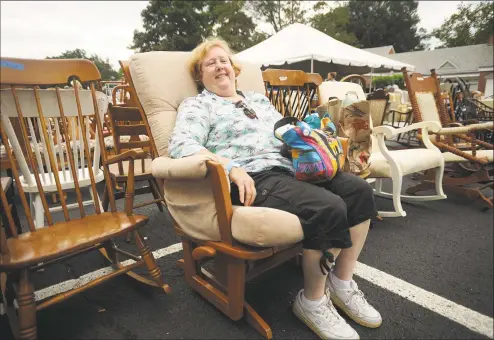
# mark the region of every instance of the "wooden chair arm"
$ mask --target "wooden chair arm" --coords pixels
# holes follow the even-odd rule
[[[142,151],[132,150],[128,150],[124,152],[114,156],[106,160],[105,163],[107,165],[113,164],[119,162],[119,161],[132,160],[144,158],[146,156],[146,152]]]
[[[206,164],[213,186],[213,192],[217,214],[219,229],[222,242],[231,246],[233,243],[233,239],[231,229],[231,224],[233,212],[232,204],[230,196],[228,180],[223,167],[219,162],[213,161],[207,161]]]

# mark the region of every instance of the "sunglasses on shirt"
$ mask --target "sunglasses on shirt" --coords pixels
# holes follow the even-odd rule
[[[244,101],[239,101],[235,103],[235,107],[238,108],[242,108],[245,115],[251,119],[258,119],[258,118],[255,111],[247,106]]]

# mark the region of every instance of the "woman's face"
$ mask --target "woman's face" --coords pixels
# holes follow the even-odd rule
[[[235,73],[228,54],[220,47],[216,46],[216,47],[211,48],[201,63],[201,67],[202,75],[201,80],[207,90],[222,96],[231,96],[235,94]]]

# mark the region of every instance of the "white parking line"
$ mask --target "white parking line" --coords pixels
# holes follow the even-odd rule
[[[378,286],[394,293],[406,299],[464,326],[477,333],[493,338],[493,332],[494,322],[493,318],[484,315],[453,302],[435,294],[413,285],[393,276],[359,262],[354,274]],[[35,293],[36,300],[42,300],[77,287],[96,278],[111,272],[111,267],[107,267],[84,275],[76,279],[66,281],[40,290]],[[153,252],[156,259],[182,250],[182,244],[178,243],[168,247],[157,250]],[[133,260],[128,260],[122,263],[126,265],[133,262]]]
[[[406,299],[464,326],[477,333],[493,338],[493,332],[494,322],[493,318],[484,315],[453,302],[433,293],[427,291],[379,270],[359,262],[356,267],[355,274],[360,277],[378,286],[394,293]]]

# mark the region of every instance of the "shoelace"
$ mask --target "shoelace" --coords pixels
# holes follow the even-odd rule
[[[324,308],[322,315],[325,319],[330,321],[330,325],[333,326],[339,324],[343,319],[336,310],[329,297],[329,292],[326,292],[327,299],[326,306],[329,308]]]
[[[360,301],[363,306],[363,307],[367,307],[368,303],[364,296],[364,294],[361,290],[360,291],[356,285],[351,291],[350,296],[346,299],[345,304],[347,305],[355,298]]]

